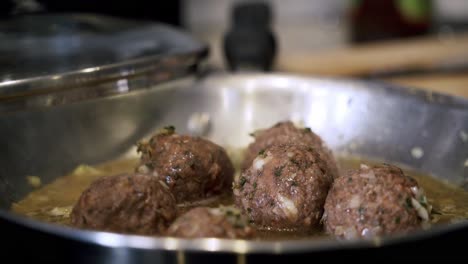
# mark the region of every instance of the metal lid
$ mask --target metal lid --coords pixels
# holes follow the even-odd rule
[[[193,38],[188,34],[170,26],[146,21],[136,21],[89,14],[70,14],[68,15],[32,15],[19,17],[0,23],[0,99],[35,94],[49,93],[57,90],[70,89],[106,80],[157,71],[161,69],[167,69],[179,70],[197,64],[207,53],[207,46]]]

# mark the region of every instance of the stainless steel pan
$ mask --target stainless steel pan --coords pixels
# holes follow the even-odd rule
[[[120,263],[179,263],[210,262],[249,263],[259,261],[293,261],[304,257],[314,261],[347,260],[354,257],[362,260],[426,258],[435,259],[463,256],[463,248],[468,242],[468,223],[460,223],[419,232],[405,236],[389,237],[377,242],[342,242],[333,240],[279,241],[270,242],[214,239],[191,240],[123,235],[79,230],[42,223],[14,215],[8,211],[11,203],[23,197],[31,188],[23,178],[27,175],[41,175],[44,182],[48,182],[83,163],[94,164],[134,153],[134,143],[163,125],[174,124],[180,132],[201,134],[224,146],[243,147],[252,139],[247,134],[258,128],[269,126],[279,120],[290,119],[302,122],[318,133],[337,153],[370,157],[410,166],[456,184],[464,184],[468,176],[468,101],[462,99],[374,82],[315,78],[277,74],[225,74],[207,77],[194,83],[190,78],[159,84],[127,93],[62,105],[26,107],[0,115],[0,234],[8,243],[2,254],[12,253],[16,248],[27,253],[14,256],[30,257],[35,260],[57,261],[63,263],[79,262]],[[208,122],[194,123],[201,114]],[[29,97],[18,99],[27,102]],[[117,82],[108,85],[118,87]]]

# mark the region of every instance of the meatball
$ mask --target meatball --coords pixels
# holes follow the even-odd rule
[[[147,235],[162,234],[176,217],[177,211],[177,207],[175,199],[167,186],[151,175],[139,174],[129,174],[125,173],[120,175],[102,177],[91,184],[81,195],[74,207],[71,214],[71,225],[81,228],[115,232]]]
[[[202,207],[198,207],[190,210],[176,219],[176,221],[168,228],[167,235],[172,236],[188,238],[214,237],[219,238],[251,238],[254,236],[255,232],[253,228],[249,226],[247,221],[240,213],[240,211],[234,208],[226,207],[214,208]]]
[[[243,170],[249,167],[260,151],[273,144],[286,144],[291,142],[297,144],[304,144],[315,148],[322,156],[334,178],[338,177],[339,173],[336,161],[331,151],[317,134],[316,134],[309,128],[298,128],[290,121],[285,121],[283,122],[279,122],[268,129],[256,131],[253,135],[255,137],[255,141],[250,144],[247,149],[245,158],[242,165]]]
[[[395,166],[386,164],[371,167],[363,164],[359,170],[350,171],[345,175],[335,180],[326,199],[324,215],[323,219],[327,233],[346,239],[367,238],[398,233],[405,233],[420,227],[422,222],[428,220],[431,207],[427,203],[423,190],[414,179],[405,175],[401,169]]]
[[[167,127],[161,132],[156,134],[146,143],[139,143],[138,150],[141,154],[141,160],[140,165],[137,169],[137,172],[150,173],[160,180],[165,182],[169,187],[173,193],[178,203],[198,200],[211,197],[222,193],[231,187],[234,173],[234,167],[226,152],[223,148],[208,140],[202,138],[176,134],[173,127]]]
[[[251,166],[241,174],[234,184],[234,192],[236,205],[260,228],[283,230],[307,230],[317,225],[322,217],[324,203],[333,179],[331,171],[326,162],[315,148],[306,145],[296,144],[285,144],[281,145],[272,145],[258,153]]]

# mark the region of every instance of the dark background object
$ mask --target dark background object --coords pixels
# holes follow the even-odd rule
[[[20,15],[24,13],[92,13],[115,16],[125,18],[148,20],[158,21],[177,26],[181,26],[182,22],[181,11],[181,0],[162,1],[142,0],[124,1],[126,0],[69,0],[65,1],[61,0],[35,0],[42,7],[39,9],[29,9],[18,10],[19,5],[15,4],[13,0],[2,0],[0,3],[0,17],[6,18],[12,16]]]
[[[271,29],[272,15],[271,7],[267,3],[261,2],[246,2],[233,6],[231,17],[231,28],[224,37],[224,53],[227,65],[229,69],[234,71],[245,70],[256,70],[269,71],[272,69],[277,49],[277,45],[275,36]]]
[[[413,0],[409,1],[391,0],[382,0],[378,1],[372,0],[357,0],[352,2],[349,15],[350,37],[350,41],[355,43],[386,40],[420,36],[428,34],[431,32],[433,24],[433,5],[432,0]]]

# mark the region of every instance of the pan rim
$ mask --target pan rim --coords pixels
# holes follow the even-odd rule
[[[173,251],[185,251],[211,253],[252,254],[260,253],[273,254],[298,253],[306,253],[321,252],[335,250],[355,250],[379,248],[413,242],[421,241],[454,232],[459,232],[464,229],[468,229],[468,221],[464,221],[456,223],[434,226],[425,230],[423,229],[415,231],[409,234],[402,234],[386,236],[378,239],[368,240],[359,239],[355,240],[339,240],[331,237],[316,239],[287,240],[275,241],[213,238],[200,238],[190,239],[171,237],[155,237],[139,235],[124,234],[102,231],[84,230],[35,220],[22,216],[10,213],[2,209],[0,211],[0,217],[6,220],[30,229],[63,238],[96,245],[109,248],[120,248],[150,250]]]

